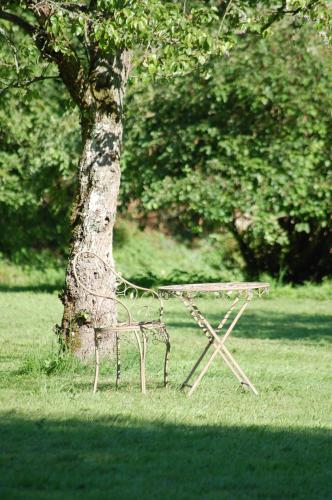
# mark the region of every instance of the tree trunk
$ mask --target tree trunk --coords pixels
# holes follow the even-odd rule
[[[95,343],[93,326],[85,319],[87,311],[94,316],[97,300],[76,283],[73,271],[73,261],[75,254],[81,251],[91,251],[105,260],[109,265],[113,266],[112,242],[120,180],[120,156],[122,137],[122,104],[129,68],[129,57],[124,53],[110,62],[101,59],[91,72],[91,81],[89,87],[89,93],[86,97],[86,105],[82,111],[82,122],[83,150],[79,164],[78,187],[79,191],[78,200],[73,214],[74,224],[72,246],[67,269],[65,289],[61,298],[64,308],[61,332],[67,344],[81,359],[93,354]],[[104,338],[100,342],[100,351],[112,350],[114,343],[114,337]],[[111,306],[115,315],[114,302],[107,301],[108,314]],[[112,289],[112,277],[110,276],[110,292]],[[91,282],[85,285],[91,288]]]

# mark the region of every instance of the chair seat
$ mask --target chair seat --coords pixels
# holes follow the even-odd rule
[[[144,321],[128,323],[121,323],[114,325],[99,327],[95,328],[95,332],[102,334],[125,331],[133,331],[143,329],[152,330],[165,328],[165,323],[158,320],[154,321]]]

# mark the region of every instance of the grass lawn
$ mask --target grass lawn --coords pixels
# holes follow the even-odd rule
[[[240,388],[236,380],[217,358],[191,399],[177,390],[205,342],[181,304],[171,300],[166,303],[166,318],[172,338],[169,390],[161,388],[163,345],[151,345],[148,360],[148,395],[140,395],[137,354],[130,345],[123,345],[123,381],[119,392],[114,391],[114,363],[103,363],[100,390],[94,398],[91,393],[93,365],[85,367],[73,363],[48,375],[44,372],[51,365],[56,347],[52,327],[61,318],[61,307],[55,293],[7,292],[0,293],[0,471],[0,498],[29,499],[87,498],[226,499],[269,498],[332,499],[332,348],[332,318],[331,301],[279,297],[254,300],[227,344],[258,389],[258,397]],[[215,324],[220,317],[220,301],[203,299],[201,306]]]

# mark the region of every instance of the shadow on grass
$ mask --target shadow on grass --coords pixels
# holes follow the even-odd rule
[[[251,312],[247,311],[241,318],[233,331],[232,336],[244,338],[255,338],[276,340],[281,339],[297,340],[304,339],[314,341],[327,341],[332,342],[332,315],[310,314],[291,314],[267,311]],[[168,324],[170,328],[175,330],[188,329],[194,329],[199,333],[197,325],[192,321],[177,321],[178,317],[174,321],[170,320]],[[220,316],[213,314],[207,314],[207,317],[213,326],[216,326],[220,320]],[[189,313],[184,312],[184,316]]]
[[[286,338],[290,340],[294,340],[305,339],[315,341],[332,341],[332,316],[317,314],[292,314],[264,312],[256,313],[252,312],[243,317],[242,322],[239,326],[237,332],[238,336],[249,338],[260,338],[277,339]]]
[[[198,498],[292,498],[324,499],[331,498],[330,464],[332,443],[331,433],[323,430],[275,430],[265,427],[186,426],[136,421],[117,416],[92,421],[88,419],[59,421],[42,419],[34,421],[7,414],[0,418],[1,454],[0,494],[5,498],[73,498],[79,496],[85,498],[163,498],[185,499]]]

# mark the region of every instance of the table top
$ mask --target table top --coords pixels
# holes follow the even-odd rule
[[[204,283],[190,284],[168,285],[159,287],[158,290],[161,292],[175,293],[196,292],[226,292],[252,290],[260,290],[264,289],[267,291],[269,287],[269,283],[259,282],[229,282],[227,283]]]

